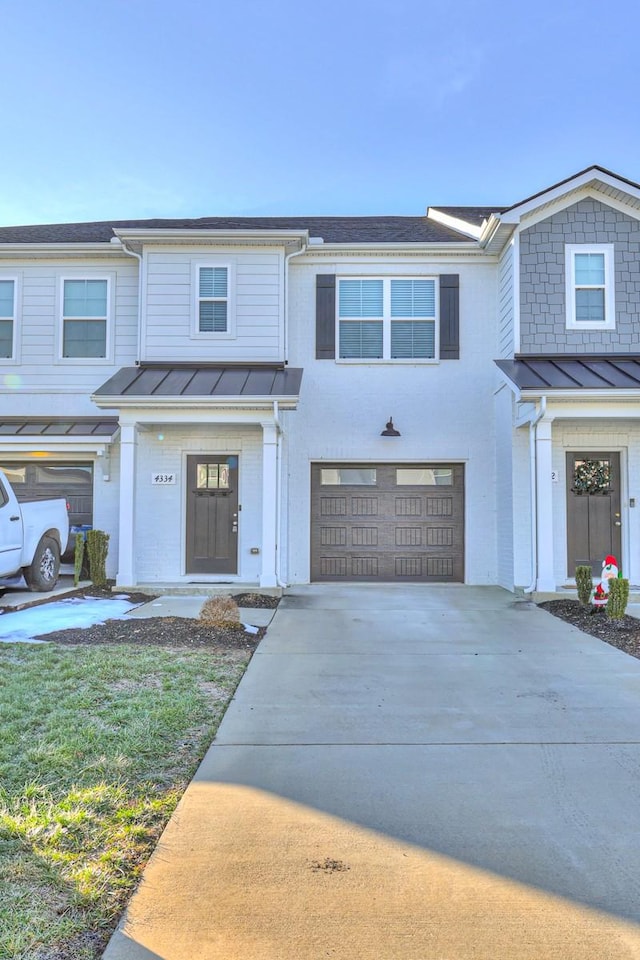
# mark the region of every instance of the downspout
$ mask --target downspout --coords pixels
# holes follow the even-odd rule
[[[282,458],[281,437],[283,433],[282,426],[279,417],[279,406],[278,401],[273,401],[273,417],[276,428],[276,555],[276,578],[278,586],[283,588],[287,585],[283,580],[281,574],[281,559],[282,555],[281,544],[281,536],[282,532],[280,528],[281,520],[282,465]]]
[[[308,245],[308,241],[303,241],[302,248],[285,255],[284,272],[284,288],[283,292],[284,302],[284,341],[283,348],[284,360],[285,366],[288,362],[289,356],[288,346],[289,338],[289,304],[288,300],[289,276],[289,263],[292,258],[302,255],[307,251]]]
[[[138,358],[140,359],[142,351],[142,315],[143,293],[143,261],[142,254],[137,253],[132,249],[120,238],[118,238],[123,252],[127,255],[137,259],[139,265],[138,288],[138,341],[137,348]]]
[[[282,461],[282,451],[281,438],[283,431],[279,416],[278,402],[274,400],[273,413],[276,429],[277,487],[276,494],[277,498],[276,507],[277,540],[276,547],[277,552],[276,577],[278,586],[284,588],[287,584],[282,580],[281,565],[282,552],[281,543],[283,536],[281,525]],[[306,253],[308,246],[308,240],[304,240],[300,249],[285,255],[283,285],[284,311],[284,334],[283,353],[284,365],[288,364],[289,356],[289,264],[291,259]]]
[[[530,459],[530,501],[531,523],[531,584],[523,590],[526,595],[534,592],[537,582],[537,478],[536,445],[537,425],[546,413],[547,403],[547,396],[541,396],[540,405],[536,414],[529,423]]]

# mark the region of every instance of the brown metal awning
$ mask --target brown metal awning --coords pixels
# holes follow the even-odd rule
[[[587,393],[594,390],[640,390],[640,355],[589,356],[583,355],[555,355],[517,356],[511,360],[495,360],[496,365],[520,391],[533,391],[543,393],[547,391],[583,391]]]
[[[65,438],[74,439],[91,437],[106,440],[112,438],[119,426],[117,418],[103,418],[47,419],[43,418],[33,419],[21,419],[7,418],[0,421],[0,441],[4,438],[30,437],[46,439],[51,438]]]
[[[299,368],[290,368],[280,364],[265,364],[247,365],[237,364],[215,365],[159,364],[155,363],[122,368],[96,391],[93,398],[98,405],[117,407],[122,403],[182,401],[197,404],[208,401],[231,401],[235,399],[245,403],[252,400],[296,402],[299,396],[303,370]]]

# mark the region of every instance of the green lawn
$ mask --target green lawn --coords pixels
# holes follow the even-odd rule
[[[70,960],[94,960],[115,924],[163,828],[211,740],[251,654],[244,651],[217,652],[144,646],[37,646],[0,644],[0,959],[29,960],[58,956]]]

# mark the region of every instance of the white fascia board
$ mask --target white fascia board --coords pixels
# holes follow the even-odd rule
[[[132,241],[140,241],[146,244],[172,242],[186,242],[202,240],[216,240],[249,241],[254,243],[260,239],[271,243],[279,241],[289,241],[308,242],[308,230],[289,230],[265,229],[261,230],[237,229],[190,229],[170,228],[143,230],[130,228],[114,229],[115,236],[123,242]]]
[[[309,248],[302,259],[308,256],[329,255],[336,252],[341,252],[365,255],[369,253],[400,253],[424,256],[425,253],[443,254],[449,252],[471,253],[475,251],[481,252],[476,241],[464,241],[448,243],[436,243],[423,241],[410,243],[405,242],[371,243],[330,243],[326,242],[321,246]]]
[[[455,231],[463,234],[478,241],[482,233],[482,225],[478,226],[471,223],[445,213],[437,208],[431,207],[427,207],[427,218],[439,223]]]
[[[618,178],[594,169],[589,169],[578,176],[544,192],[518,205],[501,215],[501,219],[506,223],[518,223],[521,218],[539,207],[561,199],[567,194],[598,181],[627,194],[640,201],[640,190]]]
[[[96,440],[89,437],[70,437],[66,436],[42,438],[37,436],[6,437],[0,438],[0,451],[4,454],[12,452],[24,454],[29,449],[40,452],[63,453],[104,453],[116,439],[115,433],[113,438]]]
[[[603,409],[603,403],[616,403],[625,402],[632,403],[630,415],[640,418],[640,389],[593,389],[589,390],[581,389],[551,389],[543,387],[524,389],[520,390],[520,396],[523,401],[540,399],[543,395],[549,400],[564,401],[566,400],[581,404],[598,403],[598,409]]]
[[[31,257],[40,259],[47,256],[59,258],[64,255],[78,259],[78,254],[99,255],[122,258],[122,253],[120,244],[115,245],[110,242],[71,243],[0,243],[0,258],[8,258],[15,259],[17,253],[24,259]]]
[[[112,397],[103,397],[93,394],[90,399],[100,408],[121,410],[126,409],[152,410],[165,411],[175,408],[200,412],[205,417],[218,410],[273,410],[274,401],[280,409],[296,409],[299,400],[299,396],[254,396],[246,399],[238,398],[219,399],[208,396],[199,397]],[[184,418],[184,414],[180,414],[183,422],[187,422]]]
[[[256,426],[266,422],[275,423],[273,405],[268,408],[241,409],[237,408],[217,409],[215,419],[211,418],[214,412],[210,409],[195,408],[177,409],[175,407],[158,409],[152,409],[139,406],[121,411],[119,418],[121,426],[136,424],[194,425],[201,424],[212,426],[219,424],[231,424]]]

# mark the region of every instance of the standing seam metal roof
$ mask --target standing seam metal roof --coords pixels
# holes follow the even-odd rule
[[[511,360],[496,360],[495,363],[520,390],[547,390],[631,389],[635,390],[640,389],[640,356],[631,355],[587,356],[583,355],[572,355],[522,356]]]
[[[239,365],[155,365],[121,368],[116,374],[95,391],[95,396],[133,398],[197,398],[210,397],[214,400],[231,397],[250,399],[254,397],[295,397],[299,395],[303,370],[299,368],[291,368],[280,365],[243,366]]]

